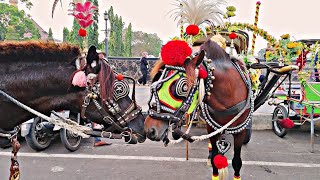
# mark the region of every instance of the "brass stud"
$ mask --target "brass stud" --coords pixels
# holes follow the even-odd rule
[[[212,72],[213,71],[215,70],[215,67],[212,67],[210,68]]]
[[[213,88],[213,84],[210,84],[210,88]]]
[[[214,80],[215,80],[215,76],[211,76],[211,79]]]
[[[213,61],[211,59],[207,59],[206,62],[211,63]]]
[[[93,97],[93,99],[97,99],[98,97],[98,96],[94,94]]]
[[[206,95],[211,96],[211,93],[209,92],[206,93],[208,94]]]

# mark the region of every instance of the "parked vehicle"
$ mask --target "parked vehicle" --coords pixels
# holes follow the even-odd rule
[[[33,149],[37,151],[42,151],[49,147],[52,141],[57,134],[60,134],[61,141],[66,148],[70,151],[76,151],[80,146],[81,141],[81,137],[75,135],[71,132],[58,126],[51,123],[39,117],[36,117],[26,122],[21,125],[21,136],[24,137],[28,145]],[[80,123],[80,118],[79,114],[73,113],[67,110],[63,110],[63,111],[51,113],[51,118],[58,119],[64,118],[68,118]]]

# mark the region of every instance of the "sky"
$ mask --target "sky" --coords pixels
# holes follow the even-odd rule
[[[278,39],[283,34],[289,33],[296,39],[320,38],[320,27],[318,11],[320,4],[320,0],[305,0],[301,1],[295,0],[261,0],[258,27],[262,28]],[[165,42],[171,38],[179,35],[179,28],[174,20],[170,15],[169,11],[174,8],[175,0],[99,0],[99,10],[100,14],[99,21],[99,27],[100,31],[99,40],[103,40],[104,36],[105,22],[102,14],[113,5],[115,13],[122,16],[126,27],[131,21],[134,31],[143,31],[149,33],[156,33]],[[30,11],[26,9],[26,13],[31,15],[38,24],[48,31],[51,26],[54,38],[62,39],[62,35],[63,27],[67,27],[71,29],[73,17],[68,14],[68,5],[71,0],[64,0],[61,8],[60,2],[56,8],[54,17],[51,19],[51,8],[54,0],[32,0],[34,6]],[[227,0],[228,4],[236,7],[237,9],[235,18],[231,18],[231,22],[244,22],[253,24],[255,15],[256,0]],[[266,41],[258,37],[256,47],[256,54],[259,49],[266,47]],[[20,4],[19,8],[23,8]],[[249,34],[251,38],[253,34]]]

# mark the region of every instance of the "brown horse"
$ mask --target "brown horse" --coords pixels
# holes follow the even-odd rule
[[[250,120],[250,96],[249,90],[250,83],[246,84],[246,78],[239,73],[239,71],[246,70],[242,62],[232,58],[216,43],[208,39],[201,47],[201,53],[192,58],[186,60],[184,65],[188,86],[189,97],[195,79],[197,79],[195,71],[196,68],[202,65],[205,53],[209,66],[213,67],[210,76],[205,80],[206,84],[211,84],[207,90],[207,94],[203,101],[204,105],[201,105],[201,115],[207,122],[207,128],[208,134],[226,124],[231,120],[242,110],[243,114],[226,130],[229,133],[233,134],[234,140],[234,156],[232,160],[232,165],[235,171],[234,175],[236,178],[240,176],[240,170],[242,165],[241,156],[241,149],[246,133],[244,129]],[[170,107],[162,108],[159,114],[154,111],[155,107],[150,107],[154,110],[149,111],[149,115],[146,119],[145,124],[145,130],[149,139],[157,141],[164,140],[166,139],[169,126],[172,125],[177,126],[179,120],[173,119],[177,116],[177,112],[182,110],[178,108],[174,110],[166,110],[171,108]],[[221,133],[210,138],[212,146],[212,152],[211,161],[213,169],[213,179],[217,179],[218,174],[218,170],[213,161],[214,157],[219,153],[216,142],[221,139]],[[164,69],[163,63],[159,63],[153,70],[156,78],[159,78],[161,73],[159,70]],[[175,90],[176,88],[167,88],[169,94],[176,94]],[[185,102],[188,96],[179,98],[181,101]],[[160,101],[160,106],[167,106]],[[172,119],[163,119],[163,117],[169,117]],[[155,78],[154,85],[158,82]],[[220,174],[220,180],[224,175]],[[159,90],[164,86],[159,86]],[[210,69],[207,68],[209,73]],[[184,134],[185,137],[189,138]]]
[[[65,44],[56,44],[52,42],[2,42],[0,45],[0,89],[26,105],[44,114],[49,115],[52,110],[69,110],[73,112],[80,112],[86,95],[86,88],[75,87],[70,83],[76,69],[76,60],[80,55],[80,51],[78,47]],[[115,76],[109,65],[104,62],[100,61],[95,47],[91,47],[88,52],[86,58],[86,64],[82,64],[82,68],[86,74],[91,73],[99,74],[100,92],[101,102],[112,99],[113,91],[113,85],[115,81]],[[11,131],[20,124],[34,117],[34,115],[17,106],[4,97],[0,95],[0,133]],[[137,113],[124,124],[138,134],[138,141],[142,143],[145,139],[145,134],[143,126],[145,118],[140,111]],[[84,115],[90,120],[97,123],[102,124],[106,127],[110,126],[104,119],[92,102],[87,108]],[[122,111],[120,114],[131,107],[130,109],[137,110],[139,107],[134,103],[128,95],[116,101]],[[0,138],[1,144],[9,143],[4,138]],[[135,106],[130,106],[133,102]]]

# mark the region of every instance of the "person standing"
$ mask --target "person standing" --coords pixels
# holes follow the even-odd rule
[[[138,84],[146,85],[147,81],[147,75],[149,67],[147,60],[148,53],[147,52],[143,52],[142,55],[141,59],[140,60],[140,68],[142,75],[142,77],[137,81],[137,85]]]

